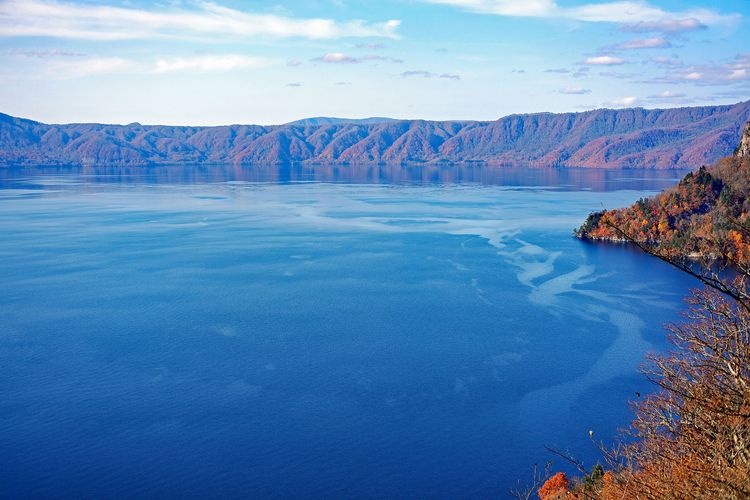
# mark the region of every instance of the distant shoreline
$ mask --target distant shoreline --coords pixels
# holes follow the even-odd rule
[[[277,126],[237,125],[206,127],[85,124],[52,125],[0,114],[0,167],[19,166],[134,166],[199,164],[262,165],[395,165],[478,164],[490,167],[694,169],[732,154],[737,136],[750,115],[750,100],[733,105],[648,110],[641,108],[615,110],[605,109],[578,113],[513,115],[492,122],[401,120],[377,121],[314,118]]]

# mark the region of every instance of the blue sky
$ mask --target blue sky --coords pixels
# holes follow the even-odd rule
[[[619,1],[577,0],[302,0],[291,1],[181,0],[0,0],[0,112],[47,122],[87,122],[213,125],[235,123],[275,124],[311,116],[322,116],[492,120],[512,113],[580,111],[602,107],[664,107],[734,103],[750,98],[750,0],[641,0]]]

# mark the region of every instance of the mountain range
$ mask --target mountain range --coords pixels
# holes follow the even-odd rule
[[[750,100],[733,105],[655,109],[601,109],[577,113],[545,113],[513,115],[493,121],[426,121],[422,120],[311,118],[281,125],[173,126],[130,124],[126,125],[88,124],[46,124],[0,113],[0,166],[27,165],[144,165],[191,163],[263,164],[305,163],[362,164],[410,164],[452,162],[478,162],[497,166],[640,168],[695,168],[731,154],[743,125],[750,117]]]

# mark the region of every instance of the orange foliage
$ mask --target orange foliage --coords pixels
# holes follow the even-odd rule
[[[614,466],[620,470],[604,474],[598,499],[607,500],[618,498],[717,498],[735,500],[750,499],[750,298],[735,301],[726,298],[715,291],[694,291],[688,316],[691,320],[684,324],[671,326],[671,340],[676,350],[666,354],[652,357],[648,374],[662,390],[641,400],[635,406],[636,417],[629,429],[629,435],[635,439],[619,450]]]
[[[729,248],[728,251],[729,257],[739,263],[745,263],[750,262],[750,244],[746,241],[747,236],[735,230],[729,230],[728,235]]]
[[[579,481],[571,487],[563,475],[565,487],[556,488],[555,475],[539,491],[540,499],[589,498],[601,500],[636,498],[714,498],[737,500],[750,499],[750,157],[732,157],[688,175],[676,186],[654,198],[642,199],[628,208],[591,214],[576,234],[584,238],[635,241],[650,254],[659,256],[702,280],[710,289],[693,293],[687,323],[670,327],[674,352],[652,356],[646,373],[660,388],[659,392],[641,399],[634,407],[636,417],[627,432],[628,439],[607,456],[611,471]],[[713,270],[717,261],[730,264],[738,276],[729,278]],[[706,260],[691,267],[677,264],[694,253]]]
[[[569,482],[566,474],[562,472],[558,472],[547,480],[542,487],[538,490],[538,494],[541,500],[560,500],[565,498],[568,496],[569,488]]]
[[[600,492],[598,496],[598,500],[621,500],[623,497],[623,492],[616,482],[615,475],[610,471],[606,471],[602,478],[602,484]]]
[[[709,168],[703,168],[684,177],[678,185],[652,198],[642,199],[627,208],[605,211],[592,214],[576,233],[583,238],[619,241],[633,241],[649,246],[654,252],[667,257],[684,257],[692,254],[707,257],[723,254],[739,266],[750,266],[750,160],[746,158],[728,158]]]

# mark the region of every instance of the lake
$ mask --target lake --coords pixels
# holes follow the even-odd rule
[[[664,322],[677,320],[687,291],[696,284],[667,265],[622,245],[592,245],[571,236],[590,211],[624,206],[676,183],[684,172],[484,168],[480,166],[320,167],[29,168],[0,170],[0,497],[159,498],[504,498],[512,486],[530,481],[533,466],[553,459],[556,470],[570,468],[545,450],[545,444],[570,451],[591,467],[597,456],[588,434],[608,442],[631,417],[627,401],[653,389],[637,371],[645,352],[666,349]]]

